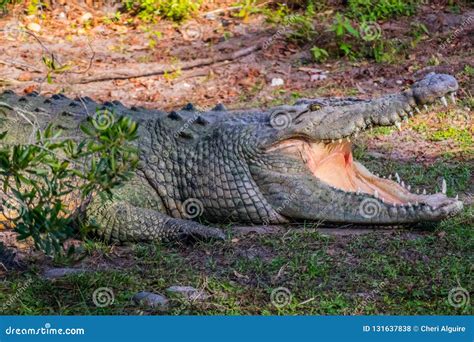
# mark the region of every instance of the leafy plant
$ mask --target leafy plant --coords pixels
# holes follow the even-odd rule
[[[262,11],[266,18],[266,21],[270,23],[277,24],[283,22],[283,21],[290,13],[290,11],[286,4],[282,4],[278,3],[276,9],[272,9],[268,7],[263,8]]]
[[[243,0],[236,4],[241,7],[239,11],[233,15],[236,17],[241,18],[245,21],[247,20],[250,15],[259,12],[259,10],[256,6],[256,0]]]
[[[22,240],[32,238],[35,247],[49,254],[60,254],[63,250],[63,241],[79,232],[78,218],[93,195],[110,196],[112,190],[130,177],[138,162],[137,151],[131,142],[137,138],[137,123],[126,117],[116,120],[112,113],[103,112],[80,126],[86,137],[79,141],[61,137],[62,132],[50,125],[43,131],[37,131],[34,143],[19,145],[9,145],[3,142],[9,132],[0,133],[0,157],[1,213],[19,235],[18,239]]]
[[[415,48],[419,42],[429,36],[429,32],[425,25],[424,24],[419,22],[416,22],[411,24],[412,29],[411,30],[411,34],[414,38],[411,43],[412,48]]]
[[[468,76],[474,76],[474,67],[473,67],[469,65],[465,65],[464,69],[464,73]]]
[[[313,59],[317,62],[322,62],[326,60],[329,56],[328,52],[325,49],[314,46],[314,47],[310,49]]]
[[[376,21],[382,19],[386,19],[398,16],[408,16],[413,15],[416,11],[418,0],[348,0],[348,6],[349,8],[348,15],[354,18],[361,20]]]
[[[46,79],[49,84],[52,84],[53,80],[52,82],[53,75],[57,74],[61,74],[69,70],[72,67],[68,64],[58,65],[53,55],[52,57],[44,56],[42,58],[43,63],[46,67],[47,68],[47,72]]]
[[[289,34],[286,36],[291,40],[297,42],[303,43],[311,41],[314,37],[316,33],[313,21],[315,13],[314,7],[311,1],[305,10],[304,14],[292,14],[284,17],[283,21],[283,25],[289,29]]]
[[[155,21],[157,16],[158,17],[169,19],[176,22],[180,22],[186,19],[199,9],[201,0],[128,0],[123,0],[126,8],[130,11],[137,13],[139,18],[146,21]]]
[[[0,11],[4,11],[5,13],[7,5],[17,2],[14,0],[0,0]]]
[[[45,4],[43,4],[43,2],[39,0],[30,0],[27,5],[27,11],[28,15],[37,15],[40,10],[41,12],[41,10]]]
[[[351,58],[355,58],[355,53],[353,50],[353,46],[351,42],[352,39],[359,39],[360,37],[359,32],[353,26],[350,20],[346,17],[340,13],[336,13],[336,15],[332,24],[328,29],[329,32],[333,32],[335,36],[335,40],[338,46],[339,50],[346,56]]]

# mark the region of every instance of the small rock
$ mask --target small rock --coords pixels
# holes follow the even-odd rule
[[[206,18],[204,19],[212,20],[216,20],[217,17],[215,13],[209,13],[204,16]]]
[[[40,32],[41,30],[41,26],[39,24],[32,22],[27,25],[27,29],[33,32]]]
[[[165,297],[159,294],[152,293],[150,292],[143,291],[138,293],[133,296],[132,300],[137,304],[145,305],[149,307],[156,308],[166,309],[168,306],[169,300]]]
[[[23,72],[17,77],[18,81],[30,81],[34,78],[33,77],[32,73],[28,72]]]
[[[49,279],[55,279],[63,277],[72,274],[82,273],[86,271],[84,269],[74,268],[53,268],[47,270],[43,273],[43,277]]]
[[[82,23],[88,22],[88,21],[92,20],[93,16],[90,12],[88,12],[84,14],[80,17],[79,21]]]
[[[271,86],[273,87],[280,86],[284,85],[284,80],[280,78],[273,78],[271,81]]]
[[[193,301],[201,301],[206,299],[209,298],[209,294],[203,290],[198,290],[191,286],[172,286],[167,289],[168,292],[175,293],[181,295],[187,299]]]

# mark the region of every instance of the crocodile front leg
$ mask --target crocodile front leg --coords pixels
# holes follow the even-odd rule
[[[97,230],[96,234],[107,241],[127,242],[172,240],[185,238],[206,239],[225,239],[225,235],[220,229],[203,225],[197,222],[174,218],[155,210],[136,207],[125,201],[108,201],[105,203],[96,203],[91,205],[87,212],[87,219],[91,225],[101,227]]]

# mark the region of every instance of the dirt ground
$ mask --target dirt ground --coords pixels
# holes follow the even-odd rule
[[[18,5],[0,21],[0,90],[11,89],[19,93],[37,91],[44,95],[62,92],[68,96],[88,96],[98,101],[119,100],[126,105],[172,110],[191,102],[204,109],[221,102],[229,108],[266,107],[293,102],[302,97],[354,96],[369,98],[403,89],[430,71],[454,74],[461,85],[458,104],[445,109],[440,105],[413,119],[399,132],[395,129],[377,129],[362,136],[356,141],[356,156],[382,174],[392,173],[394,168],[414,185],[437,191],[443,176],[448,180],[450,196],[457,193],[466,204],[465,212],[433,229],[394,229],[373,230],[344,227],[337,229],[322,229],[315,227],[244,227],[232,229],[232,241],[217,244],[108,246],[96,241],[86,241],[80,258],[52,260],[16,242],[10,232],[0,232],[4,244],[15,247],[16,253],[2,252],[4,270],[0,270],[0,300],[17,293],[27,279],[36,279],[5,312],[36,314],[160,314],[164,311],[147,308],[137,308],[129,301],[135,291],[144,290],[162,293],[171,285],[192,285],[211,294],[206,302],[192,302],[174,299],[167,314],[472,314],[472,306],[454,307],[447,302],[448,292],[457,286],[472,290],[473,222],[472,218],[473,168],[473,93],[474,9],[463,5],[456,14],[441,3],[421,6],[415,16],[386,20],[380,24],[384,37],[411,40],[410,22],[422,22],[429,31],[405,56],[390,64],[365,60],[331,59],[323,63],[312,62],[308,44],[301,46],[287,41],[278,35],[280,27],[267,23],[263,14],[253,14],[246,20],[233,16],[231,11],[211,12],[234,5],[232,1],[218,1],[200,8],[199,13],[182,25],[163,20],[153,25],[136,20],[113,22],[102,20],[105,14],[85,6],[69,5],[27,17]],[[99,286],[109,286],[115,290],[115,304],[99,309],[90,301],[91,293]],[[44,271],[56,267],[68,267],[86,271],[53,281],[43,278]],[[290,289],[291,296],[287,306],[272,305],[269,297],[276,288]],[[65,70],[52,73],[50,83],[43,57],[54,55],[57,66],[68,66]],[[152,69],[160,75],[127,78],[127,73],[147,74]],[[256,48],[273,37],[277,37],[267,48]],[[316,41],[324,41],[325,33],[322,27]],[[102,77],[116,79],[101,81],[93,80]],[[242,51],[243,57],[231,56]],[[271,85],[281,79],[282,85]]]

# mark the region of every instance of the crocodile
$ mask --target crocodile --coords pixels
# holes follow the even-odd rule
[[[105,111],[132,117],[139,125],[137,144],[140,162],[134,176],[114,191],[112,200],[104,200],[98,195],[87,207],[85,215],[98,226],[97,233],[107,241],[143,241],[186,238],[223,239],[227,237],[218,224],[231,223],[262,225],[301,222],[324,222],[334,225],[394,226],[438,221],[462,211],[463,202],[445,195],[445,183],[441,192],[433,194],[412,192],[396,173],[395,178],[379,176],[371,172],[352,156],[353,139],[360,133],[377,126],[400,126],[401,122],[417,114],[429,105],[439,101],[447,105],[446,97],[454,102],[458,84],[455,78],[446,74],[431,73],[400,92],[371,99],[345,98],[301,99],[293,105],[285,105],[267,109],[228,110],[221,104],[208,111],[198,110],[192,103],[172,112],[134,107],[128,108],[118,101],[98,103],[87,97],[72,99],[59,93],[47,98],[33,92],[22,96],[7,90],[0,95],[1,119],[0,126],[14,132],[15,143],[32,133],[28,123],[33,115],[41,127],[52,121],[68,129],[75,129],[81,121]]]

